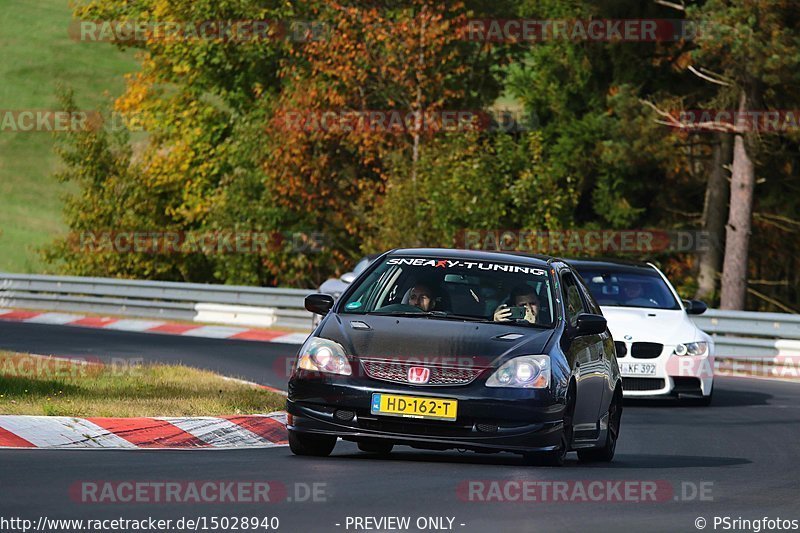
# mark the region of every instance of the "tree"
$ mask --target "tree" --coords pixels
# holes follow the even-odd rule
[[[702,5],[689,7],[686,14],[697,21],[706,35],[698,41],[697,48],[692,54],[693,62],[698,66],[694,71],[736,96],[736,105],[739,115],[734,125],[735,134],[730,193],[730,211],[728,220],[722,280],[721,305],[722,309],[744,309],[747,290],[749,249],[756,180],[756,163],[760,150],[759,136],[745,114],[754,111],[780,108],[784,104],[796,101],[796,89],[800,59],[800,15],[794,2],[761,0],[709,0]]]

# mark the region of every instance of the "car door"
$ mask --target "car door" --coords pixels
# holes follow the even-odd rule
[[[560,272],[561,291],[565,312],[565,334],[562,338],[562,348],[572,362],[576,379],[577,394],[573,422],[576,439],[595,437],[599,430],[598,421],[600,406],[602,401],[605,378],[604,366],[602,358],[602,341],[599,335],[579,335],[577,329],[577,319],[581,314],[589,313],[589,309],[573,272],[565,268]]]
[[[599,344],[599,357],[603,367],[603,398],[598,415],[601,415],[606,412],[613,397],[614,390],[616,385],[615,379],[619,372],[616,361],[614,341],[609,331],[607,330],[598,336]],[[602,315],[602,311],[599,305],[594,299],[590,291],[581,277],[577,274],[576,279],[586,302],[590,313],[598,315]]]

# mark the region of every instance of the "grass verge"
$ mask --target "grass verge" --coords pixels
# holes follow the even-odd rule
[[[121,51],[108,43],[79,42],[70,38],[68,30],[72,17],[69,2],[62,0],[1,0],[0,7],[0,110],[58,110],[56,89],[59,85],[74,88],[77,107],[82,110],[97,110],[124,91],[124,74],[136,71],[138,67],[133,51]],[[56,137],[53,133],[0,131],[0,271],[17,272],[44,272],[46,268],[39,256],[38,249],[66,231],[62,213],[62,194],[76,191],[74,185],[58,183],[52,176],[62,165],[54,150]]]
[[[274,392],[228,379],[211,372],[178,365],[145,364],[123,360],[107,365],[91,362],[0,351],[0,414],[90,417],[189,416],[208,416],[267,413],[285,408],[285,397]]]

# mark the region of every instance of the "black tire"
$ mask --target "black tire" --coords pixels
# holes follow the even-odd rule
[[[564,465],[569,446],[566,440],[566,436],[562,435],[561,444],[557,450],[547,452],[529,453],[524,454],[523,457],[525,464],[532,466],[560,467]]]
[[[584,449],[579,449],[577,452],[579,461],[584,462],[611,462],[614,458],[616,446],[619,435],[622,411],[622,396],[620,392],[616,392],[608,409],[608,429],[604,443],[600,448]]]
[[[394,447],[393,443],[379,440],[373,441],[361,441],[357,443],[359,449],[363,452],[382,455],[389,455]]]
[[[710,395],[697,398],[687,400],[687,404],[693,406],[701,406],[706,407],[711,405],[713,398],[713,389]]]
[[[288,439],[291,451],[296,455],[301,456],[307,456],[326,457],[330,455],[336,444],[338,438],[334,436],[300,433],[289,429],[288,434]]]

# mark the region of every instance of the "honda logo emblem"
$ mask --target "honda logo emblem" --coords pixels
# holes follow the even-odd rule
[[[423,367],[410,367],[408,371],[408,382],[411,383],[424,384],[429,382],[430,376],[430,369]]]

